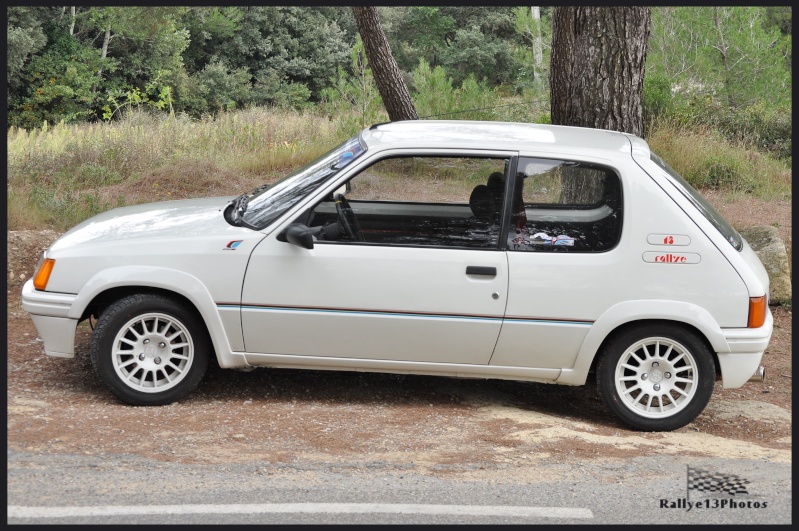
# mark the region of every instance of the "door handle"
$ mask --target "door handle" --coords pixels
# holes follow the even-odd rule
[[[496,267],[474,266],[467,266],[466,271],[466,275],[471,275],[496,276],[497,272]]]

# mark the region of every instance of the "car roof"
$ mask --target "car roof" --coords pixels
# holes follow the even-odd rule
[[[525,123],[453,120],[408,120],[373,125],[361,133],[361,138],[367,148],[379,150],[395,147],[405,148],[416,147],[531,151],[583,152],[590,151],[605,157],[620,156],[630,157],[631,148],[642,149],[648,153],[649,149],[645,141],[635,135],[602,129]]]

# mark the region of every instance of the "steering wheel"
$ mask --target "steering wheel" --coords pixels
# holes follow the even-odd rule
[[[359,223],[353,212],[347,199],[341,194],[335,194],[334,198],[339,224],[343,229],[346,235],[349,239],[364,242],[365,240]]]

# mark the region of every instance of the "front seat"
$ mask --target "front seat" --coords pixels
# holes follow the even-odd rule
[[[469,205],[474,216],[477,220],[491,224],[495,221],[495,204],[492,192],[487,185],[476,185],[471,194],[469,201]]]

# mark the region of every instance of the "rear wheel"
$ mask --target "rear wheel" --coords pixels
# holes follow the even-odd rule
[[[715,384],[715,367],[710,350],[696,334],[679,326],[670,324],[653,324],[634,328],[622,333],[608,344],[597,367],[597,380],[599,393],[605,403],[623,422],[636,429],[646,431],[670,431],[684,426],[692,421],[701,413],[708,403]]]
[[[92,337],[91,359],[96,372],[113,393],[123,401],[133,405],[161,405],[170,403],[185,396],[197,386],[205,373],[209,361],[211,348],[209,337],[199,316],[173,299],[158,294],[135,294],[122,299],[113,304],[100,316]]]

